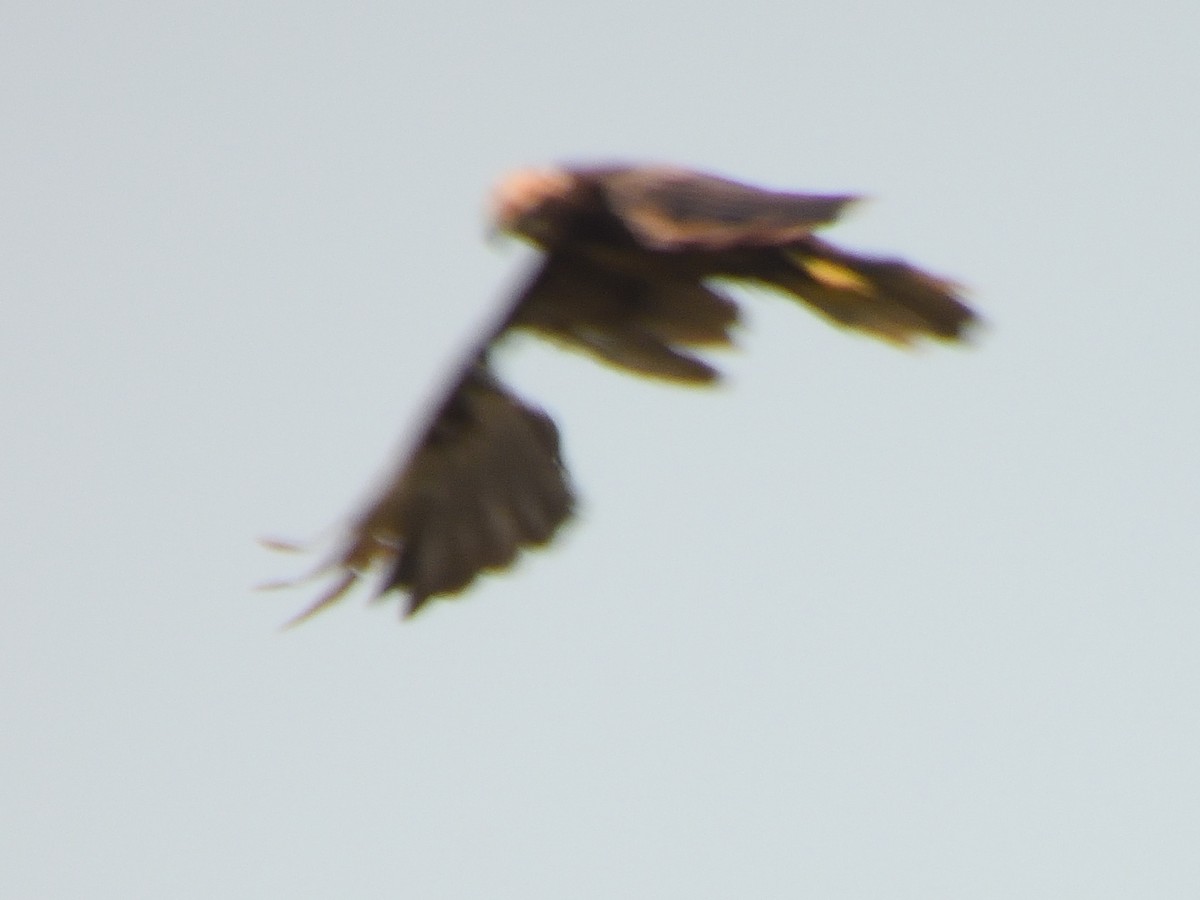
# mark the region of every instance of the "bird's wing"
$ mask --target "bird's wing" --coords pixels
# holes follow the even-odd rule
[[[292,621],[304,620],[340,599],[368,570],[387,567],[376,593],[381,595],[394,589],[408,592],[408,615],[416,611],[431,597],[461,592],[483,571],[504,569],[513,563],[521,548],[545,544],[571,516],[575,502],[561,455],[557,427],[546,414],[523,403],[494,377],[482,360],[471,366],[436,413],[416,447],[385,486],[353,522],[343,548],[320,571],[339,574],[330,588]]]
[[[687,249],[716,250],[742,246],[786,246],[809,235],[814,228],[833,222],[857,196],[788,193],[766,190],[716,176],[668,167],[636,167],[601,171],[594,174],[610,209],[643,244],[649,248],[664,250]]]
[[[701,385],[716,380],[718,372],[685,348],[727,346],[733,342],[730,332],[739,317],[736,303],[712,287],[662,267],[645,251],[617,252],[602,264],[584,254],[553,252],[546,257],[517,299],[509,326],[524,328],[639,375]]]

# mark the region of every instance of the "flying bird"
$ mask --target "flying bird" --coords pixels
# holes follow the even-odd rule
[[[460,367],[420,437],[373,500],[351,520],[342,545],[315,574],[332,575],[332,584],[292,622],[301,621],[339,600],[366,574],[382,569],[375,593],[406,592],[405,615],[413,615],[433,598],[459,593],[481,573],[509,568],[523,549],[547,544],[572,514],[575,502],[554,421],[503,386],[489,366],[489,350],[511,330],[529,331],[636,375],[694,385],[712,384],[720,373],[694,351],[731,345],[739,307],[713,280],[734,280],[768,286],[804,303],[835,324],[902,346],[924,338],[958,341],[978,317],[960,298],[960,287],[899,260],[865,256],[837,248],[812,233],[835,220],[858,197],[767,190],[713,175],[667,166],[543,167],[514,172],[498,182],[491,198],[492,228],[535,244],[544,254],[499,321]]]

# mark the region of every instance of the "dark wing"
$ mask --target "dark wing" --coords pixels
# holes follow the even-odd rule
[[[784,246],[805,238],[815,228],[833,222],[856,197],[851,195],[818,195],[770,191],[712,175],[667,167],[638,167],[596,171],[592,176],[599,185],[610,209],[646,247],[659,250],[700,249],[717,250],[735,246]]]
[[[709,383],[718,377],[715,369],[683,348],[725,346],[732,344],[730,331],[739,319],[736,303],[698,279],[678,274],[642,250],[611,249],[603,263],[588,255],[556,251],[547,256],[519,297],[508,325],[527,329],[571,347],[581,349],[606,362],[641,375],[688,383]]]
[[[413,614],[433,596],[456,593],[467,587],[481,572],[509,567],[523,547],[544,545],[572,514],[574,499],[562,459],[557,428],[547,415],[524,404],[495,379],[482,360],[468,370],[435,415],[416,448],[385,487],[352,524],[345,546],[319,572],[339,572],[336,582],[292,622],[302,621],[340,599],[370,569],[387,567],[376,594],[396,589],[408,592],[407,614]]]

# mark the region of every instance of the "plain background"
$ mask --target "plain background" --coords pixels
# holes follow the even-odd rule
[[[13,0],[0,31],[0,671],[0,894],[7,898],[1013,898],[1192,898],[1200,895],[1200,426],[1197,421],[1200,6],[1178,2],[780,2],[104,3]],[[506,168],[553,161],[674,161],[781,188],[863,192],[874,198],[829,235],[849,247],[900,255],[966,283],[989,324],[972,347],[903,352],[833,329],[786,299],[746,291],[747,324],[719,391],[687,391],[637,381],[527,340],[501,354],[505,375],[558,418],[585,510],[558,544],[408,623],[358,597],[293,632],[277,630],[317,589],[256,593],[253,584],[303,572],[315,559],[271,554],[257,537],[325,538],[390,464],[456,358],[529,262],[528,249],[483,240],[485,191]]]

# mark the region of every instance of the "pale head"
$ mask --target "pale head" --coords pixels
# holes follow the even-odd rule
[[[489,211],[493,230],[526,237],[539,242],[549,236],[553,228],[555,213],[567,204],[576,187],[575,175],[561,169],[547,168],[531,168],[512,172],[500,179],[494,187],[490,198]]]

